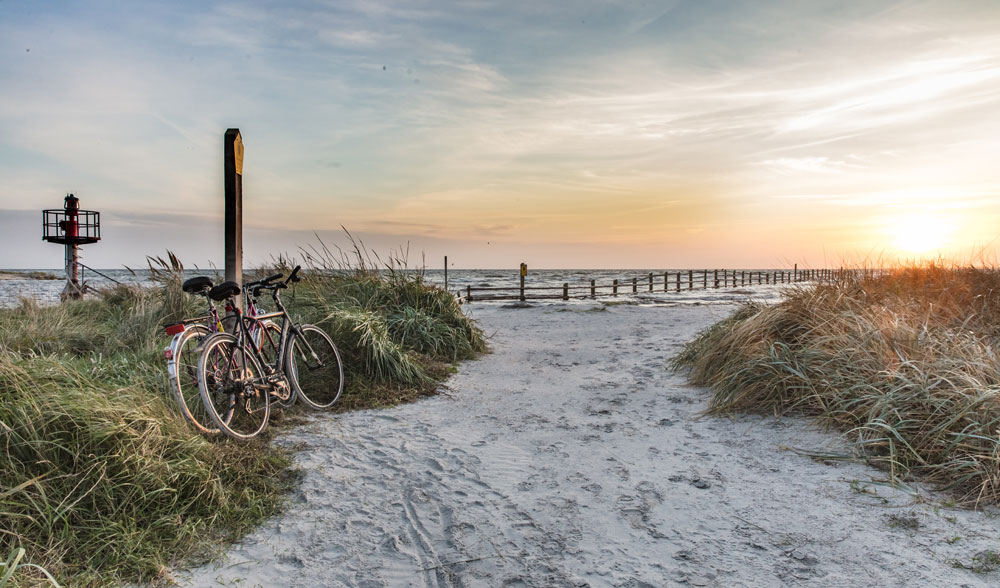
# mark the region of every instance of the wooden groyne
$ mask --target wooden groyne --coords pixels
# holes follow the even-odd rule
[[[575,284],[566,282],[559,286],[532,286],[525,281],[526,272],[523,265],[520,284],[511,286],[483,287],[467,286],[459,295],[461,302],[471,302],[516,300],[522,301],[537,300],[550,300],[591,299],[601,297],[689,291],[736,287],[750,287],[758,285],[787,284],[810,281],[837,280],[854,273],[854,270],[830,269],[754,270],[703,269],[699,270],[679,270],[628,276],[601,283],[594,279]]]

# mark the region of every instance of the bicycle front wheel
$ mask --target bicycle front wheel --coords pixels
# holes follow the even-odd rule
[[[167,365],[171,391],[174,398],[183,417],[200,431],[207,434],[218,434],[219,430],[205,409],[200,393],[198,382],[198,360],[202,345],[211,334],[208,328],[202,325],[192,325],[176,337],[170,348],[171,357]]]
[[[298,398],[313,409],[324,409],[334,404],[342,394],[344,383],[343,368],[339,352],[329,335],[321,329],[313,325],[303,325],[298,333],[293,333],[288,346],[286,362],[288,368],[287,373]]]
[[[199,388],[205,410],[220,430],[232,438],[246,440],[258,435],[266,426],[269,415],[269,395],[266,389],[261,389],[263,370],[256,358],[236,343],[235,337],[226,333],[218,333],[206,340],[198,362]]]

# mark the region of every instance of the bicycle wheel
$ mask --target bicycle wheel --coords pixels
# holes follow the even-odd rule
[[[212,332],[204,325],[192,325],[175,337],[169,350],[171,354],[167,366],[171,392],[183,417],[200,431],[207,434],[218,434],[220,431],[206,410],[202,401],[198,384],[198,360],[202,345]]]
[[[255,341],[264,360],[269,367],[274,368],[277,364],[281,335],[281,328],[276,324],[270,321],[265,321],[259,324],[263,327],[259,333],[255,334]],[[287,377],[278,381],[271,393],[270,403],[284,409],[294,404],[296,395],[294,389],[289,385]]]
[[[249,439],[259,434],[266,426],[269,415],[269,393],[257,386],[263,371],[258,361],[242,347],[237,345],[235,337],[226,333],[218,333],[206,340],[199,361],[199,388],[206,411],[221,431],[231,437],[242,440]]]
[[[344,388],[343,367],[339,353],[331,338],[321,329],[313,325],[302,325],[300,334],[294,332],[288,346],[286,362],[288,375],[297,397],[310,407],[316,409],[328,408],[338,400]]]

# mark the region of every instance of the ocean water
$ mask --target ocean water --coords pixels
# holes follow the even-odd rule
[[[642,304],[731,304],[751,300],[775,303],[791,285],[786,283],[763,285],[731,285],[714,288],[714,273],[709,269],[707,276],[708,289],[704,288],[703,270],[694,270],[694,290],[689,290],[687,269],[585,270],[530,270],[524,282],[529,294],[554,297],[533,304],[574,304],[589,300],[590,281],[594,280],[599,287],[599,300],[614,300]],[[511,300],[481,301],[484,296],[516,296],[519,283],[519,272],[513,270],[448,270],[448,291],[465,296],[472,287],[473,304],[510,304]],[[64,280],[0,279],[0,307],[15,307],[22,297],[32,298],[42,305],[58,304],[60,294],[64,287]],[[89,271],[84,274],[86,285],[97,289],[112,286],[117,282],[147,286],[153,284],[149,270],[101,269],[102,276]],[[444,270],[427,270],[422,273],[428,283],[444,287]],[[14,274],[40,271],[59,276],[62,270],[50,269],[26,270],[1,270],[5,273]],[[207,275],[217,282],[222,280],[221,273],[190,271],[189,276]],[[560,300],[563,284],[569,284],[571,300],[567,302]],[[617,297],[605,296],[611,292],[610,286],[616,278],[620,283]],[[675,273],[682,271],[681,292],[676,292]],[[654,277],[654,292],[649,292],[648,276],[651,272]],[[664,272],[669,272],[668,292],[664,292]],[[506,288],[506,290],[477,291],[476,288]],[[632,293],[632,278],[637,282],[637,293]],[[775,271],[762,269],[753,271]]]

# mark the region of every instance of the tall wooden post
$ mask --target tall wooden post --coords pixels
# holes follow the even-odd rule
[[[568,283],[564,283],[563,286],[563,292],[562,299],[565,300],[569,300],[568,287]]]
[[[693,270],[688,270],[688,276],[689,290],[693,290]]]
[[[648,290],[651,294],[654,290],[653,279],[653,273],[649,273],[648,276]]]
[[[797,264],[794,264],[793,275],[793,282],[798,282],[799,277],[798,276]]]
[[[613,296],[617,296],[618,292],[618,279],[614,279],[613,282]]]
[[[242,177],[244,153],[244,148],[239,129],[231,128],[225,132],[224,147],[225,216],[225,280],[242,284],[243,255],[242,240]],[[237,297],[238,301],[242,302],[241,298]]]
[[[590,283],[590,287],[591,297],[592,299],[596,298],[596,291],[595,280],[591,279]]]

